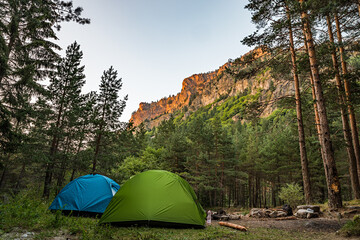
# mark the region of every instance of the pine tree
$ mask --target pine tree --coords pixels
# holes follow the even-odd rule
[[[62,59],[58,66],[56,74],[50,79],[50,84],[49,88],[52,104],[53,102],[54,116],[51,131],[52,140],[51,141],[49,155],[49,162],[46,167],[43,197],[47,197],[49,196],[56,155],[59,147],[59,143],[63,140],[67,129],[71,124],[71,116],[74,115],[74,111],[81,101],[80,92],[81,94],[81,89],[85,83],[84,66],[80,66],[83,54],[80,50],[80,46],[75,42],[67,48],[66,57]],[[74,118],[72,118],[73,122]]]
[[[323,93],[319,70],[317,60],[313,36],[312,31],[310,24],[310,20],[306,8],[306,0],[299,0],[301,7],[301,18],[303,22],[303,29],[304,27],[306,41],[310,64],[311,72],[313,76],[316,101],[319,117],[321,135],[322,141],[320,142],[323,153],[324,159],[324,163],[325,173],[327,181],[329,202],[329,206],[332,208],[338,208],[342,206],[342,199],[341,194],[340,183],[335,162],[334,156],[334,152],[331,139],[330,132]]]
[[[44,88],[37,82],[48,76],[51,70],[55,68],[55,64],[59,58],[58,54],[54,51],[61,48],[52,41],[57,39],[53,26],[59,28],[61,22],[73,20],[83,24],[90,21],[80,17],[82,10],[81,8],[73,9],[72,2],[68,2],[57,0],[46,1],[34,0],[25,1],[19,0],[7,0],[1,2],[0,7],[0,114],[4,123],[1,129],[1,140],[4,144],[12,142],[13,120],[19,114],[18,109],[29,109],[29,103],[32,95],[37,94],[44,94]]]
[[[21,0],[5,0],[0,3],[0,116],[1,120],[0,137],[2,159],[7,159],[23,142],[24,132],[19,126],[25,126],[32,111],[33,106],[30,101],[34,95],[40,96],[45,94],[45,88],[37,82],[46,78],[55,67],[55,63],[58,61],[59,57],[55,51],[61,48],[53,42],[57,39],[54,27],[59,28],[62,21],[69,21],[74,20],[82,24],[89,23],[89,20],[80,17],[82,10],[81,8],[73,9],[72,2],[68,2],[57,0],[44,1],[36,0],[23,1]],[[6,164],[2,176],[6,173]]]
[[[343,77],[345,94],[346,98],[346,101],[348,109],[351,132],[354,150],[357,164],[359,181],[360,181],[360,146],[358,130],[356,120],[355,112],[351,99],[351,93],[350,84],[347,78],[348,72],[344,47],[343,44],[342,29],[341,31],[340,21],[337,12],[334,13],[334,18],[336,25],[336,31],[338,40],[340,56],[341,65]]]
[[[243,40],[243,43],[250,45],[256,44],[265,48],[272,53],[276,51],[284,54],[282,49],[289,49],[291,56],[292,72],[295,90],[295,98],[297,117],[299,142],[304,188],[305,198],[308,205],[311,201],[311,191],[310,178],[308,166],[308,161],[305,142],[305,136],[302,113],[300,87],[297,65],[296,53],[293,29],[296,24],[292,18],[292,12],[287,1],[254,0],[249,2],[249,4],[245,7],[253,12],[252,20],[260,28],[265,28],[261,34],[256,32]]]
[[[357,172],[356,157],[353,144],[352,139],[348,116],[346,113],[345,104],[346,104],[345,99],[343,94],[344,90],[343,86],[341,81],[339,68],[336,51],[335,42],[332,29],[332,24],[330,16],[330,13],[326,13],[326,20],[328,28],[328,32],[330,43],[330,47],[333,65],[335,76],[336,85],[338,90],[338,94],[341,114],[343,128],[343,132],[347,150],[349,162],[349,172],[351,180],[352,189],[354,194],[355,199],[360,199],[360,189],[359,180]]]
[[[93,137],[92,130],[94,126],[94,121],[96,118],[95,104],[98,97],[96,92],[90,92],[81,96],[81,101],[77,108],[78,112],[76,115],[77,121],[74,129],[75,135],[75,149],[72,161],[71,162],[72,173],[71,174],[70,181],[74,180],[75,172],[84,169],[86,169],[90,162],[84,163],[81,160],[81,151],[85,150],[87,146],[86,142],[90,141]]]
[[[110,132],[114,132],[119,129],[120,125],[119,124],[119,120],[126,105],[127,98],[127,94],[122,101],[118,99],[118,94],[122,87],[122,80],[120,77],[118,80],[118,74],[116,70],[115,71],[112,66],[108,70],[104,72],[101,78],[100,91],[98,98],[96,107],[98,115],[98,117],[96,120],[96,124],[95,151],[93,159],[93,163],[92,172],[95,173],[98,160],[100,153],[102,141],[104,134]]]

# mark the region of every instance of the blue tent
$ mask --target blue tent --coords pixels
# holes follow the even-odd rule
[[[51,210],[58,210],[79,212],[96,213],[103,213],[111,200],[120,187],[116,182],[109,178],[102,175],[96,174],[91,174],[89,175],[82,176],[72,181],[64,187],[56,197],[49,208]]]

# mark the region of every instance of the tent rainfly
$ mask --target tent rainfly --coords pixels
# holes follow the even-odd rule
[[[99,224],[109,223],[114,225],[121,226],[143,225],[167,227],[182,227],[204,228],[206,214],[199,202],[194,191],[187,181],[175,174],[167,171],[159,170],[150,170],[145,172],[138,174],[126,182],[116,194],[106,209],[99,222]]]
[[[56,197],[49,208],[51,210],[61,210],[65,212],[83,213],[94,214],[102,214],[105,210],[111,200],[120,187],[116,182],[109,178],[105,176],[98,174],[90,174],[88,175],[82,176],[72,181],[64,187]]]

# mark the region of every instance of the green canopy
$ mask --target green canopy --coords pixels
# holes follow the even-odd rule
[[[110,223],[122,226],[127,226],[137,224],[144,224],[152,226],[190,227],[204,227],[206,214],[197,199],[195,193],[187,181],[175,174],[167,171],[159,170],[150,170],[145,172],[138,174],[126,182],[115,195],[109,204],[101,218],[99,223]]]

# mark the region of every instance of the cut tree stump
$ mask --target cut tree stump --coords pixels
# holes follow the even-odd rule
[[[247,231],[247,228],[243,226],[236,224],[225,222],[219,222],[219,225],[228,227],[236,229],[242,231]]]

